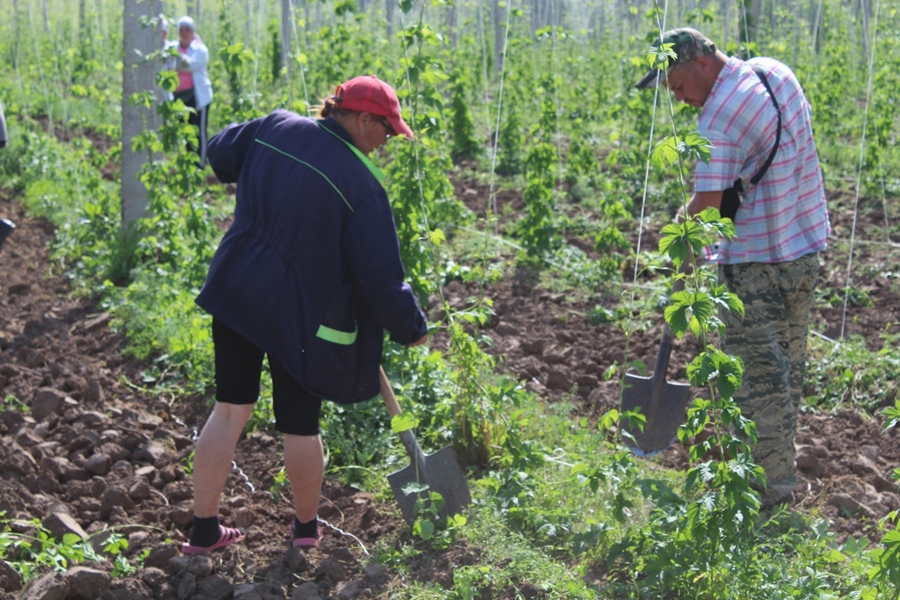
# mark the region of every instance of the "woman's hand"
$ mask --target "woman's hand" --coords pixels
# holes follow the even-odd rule
[[[427,339],[428,335],[426,333],[423,337],[418,340],[407,345],[407,347],[414,347],[423,344]]]

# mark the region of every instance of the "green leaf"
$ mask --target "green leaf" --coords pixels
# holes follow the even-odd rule
[[[404,412],[396,415],[391,419],[391,428],[394,433],[399,433],[413,429],[418,426],[418,420],[410,413]]]
[[[619,411],[616,409],[611,409],[603,414],[598,421],[597,427],[599,431],[604,432],[608,431],[619,422]]]
[[[657,143],[651,154],[651,163],[654,168],[658,170],[664,170],[677,161],[679,156],[676,138],[670,136]]]
[[[712,145],[710,141],[695,131],[688,134],[677,146],[680,157],[684,160],[699,160],[708,164],[710,158]]]
[[[848,559],[845,555],[836,549],[832,548],[824,553],[822,557],[826,562],[834,564],[844,562]]]
[[[887,420],[884,424],[883,431],[885,432],[896,426],[900,421],[900,400],[896,400],[894,407],[888,407],[883,410],[883,413]]]
[[[585,472],[589,469],[589,464],[582,462],[573,465],[570,469],[570,473],[573,475],[577,475],[581,474]]]
[[[426,491],[430,489],[430,486],[424,483],[418,482],[413,481],[408,483],[401,488],[405,496],[406,495],[418,494]]]
[[[435,525],[431,521],[423,519],[418,519],[414,524],[413,529],[413,533],[421,539],[426,541],[433,538],[435,531]]]
[[[622,414],[622,418],[627,420],[629,429],[643,432],[646,424],[647,419],[646,415],[640,413],[640,407],[638,407],[634,410],[630,411],[626,411]],[[627,432],[623,432],[623,434],[627,434]]]
[[[650,68],[656,68],[664,71],[668,69],[669,61],[678,58],[674,50],[674,44],[670,43],[664,43],[657,46],[651,46],[645,54]]]

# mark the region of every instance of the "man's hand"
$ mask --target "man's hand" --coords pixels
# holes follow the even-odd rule
[[[680,223],[685,220],[685,207],[688,216],[693,216],[710,207],[720,210],[722,201],[723,191],[711,191],[707,192],[695,192],[689,203],[685,206],[680,207],[675,220]]]

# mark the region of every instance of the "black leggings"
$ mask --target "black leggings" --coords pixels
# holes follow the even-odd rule
[[[255,403],[259,397],[263,358],[265,353],[242,336],[214,318],[212,326],[215,356],[216,401],[224,403],[242,405]],[[273,408],[276,430],[289,435],[312,436],[318,435],[322,400],[306,391],[280,364],[268,356],[273,390]]]
[[[196,103],[196,97],[194,93],[194,89],[192,88],[174,93],[175,99],[180,99],[188,108],[192,108],[196,111],[189,114],[188,123],[198,128],[198,140],[199,144],[196,150],[191,142],[187,145],[189,149],[198,153],[200,160],[200,169],[204,168],[207,162],[208,128],[208,114],[210,105],[208,104],[202,108],[197,108]]]

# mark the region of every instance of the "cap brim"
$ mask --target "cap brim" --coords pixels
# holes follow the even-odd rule
[[[395,133],[403,135],[410,140],[414,139],[414,135],[412,130],[400,116],[390,115],[392,116],[387,117]]]
[[[657,87],[662,77],[661,71],[657,69],[651,69],[644,77],[635,84],[635,87],[639,89],[651,89]]]

